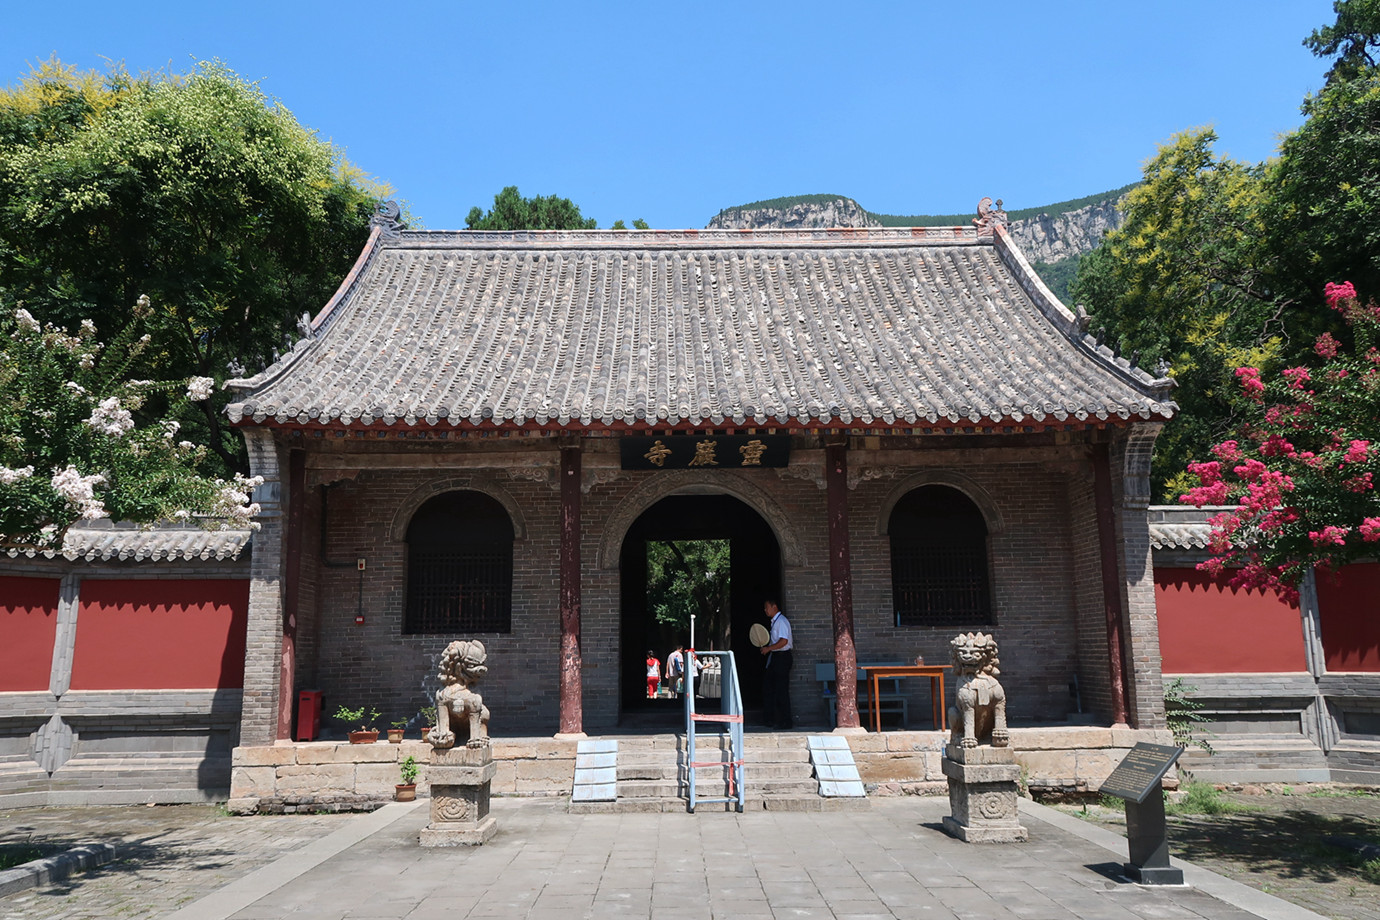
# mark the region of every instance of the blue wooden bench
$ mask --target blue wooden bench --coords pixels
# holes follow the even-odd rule
[[[879,709],[884,720],[889,714],[899,716],[901,729],[905,729],[908,724],[908,704],[906,695],[901,691],[901,678],[883,678],[879,683]],[[831,728],[837,725],[836,707],[837,701],[835,664],[831,662],[817,662],[815,666],[816,680],[821,684],[821,693],[828,723]],[[871,662],[857,664],[857,702],[860,713],[870,706],[866,669],[869,663],[877,666],[899,664],[903,662]]]

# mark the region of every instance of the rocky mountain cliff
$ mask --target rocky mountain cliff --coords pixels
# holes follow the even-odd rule
[[[807,200],[776,206],[766,201],[759,208],[752,205],[722,211],[708,223],[707,229],[811,229],[839,227],[883,226],[880,222],[851,198],[837,197],[825,201]],[[819,196],[808,196],[813,199]]]
[[[1091,203],[1071,202],[1014,212],[1009,231],[1017,245],[1031,262],[1053,263],[1091,251],[1099,244],[1106,233],[1120,227],[1124,217],[1117,207],[1126,190],[1119,190]],[[966,224],[971,217],[949,216],[943,218],[921,217],[911,223],[904,218],[870,212],[848,197],[805,196],[799,199],[782,199],[723,210],[706,225],[712,229],[742,229],[765,228],[802,229],[833,227],[897,226],[914,225],[934,226]]]

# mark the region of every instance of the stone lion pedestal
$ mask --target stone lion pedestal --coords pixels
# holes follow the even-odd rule
[[[966,748],[950,746],[940,764],[948,782],[951,815],[943,818],[944,831],[963,841],[973,843],[998,843],[1021,842],[1028,840],[1028,830],[1019,823],[1017,804],[1020,769],[1010,748],[985,746]]]
[[[427,776],[431,792],[430,824],[421,831],[420,844],[424,847],[469,846],[482,845],[496,834],[496,819],[489,813],[491,782],[496,770],[490,745],[486,743],[481,746],[432,750]]]

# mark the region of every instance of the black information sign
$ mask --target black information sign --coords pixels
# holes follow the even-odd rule
[[[1101,785],[1100,792],[1142,804],[1150,794],[1160,788],[1160,780],[1175,763],[1184,749],[1178,746],[1153,744],[1141,742],[1135,745]]]
[[[625,470],[754,468],[788,466],[790,439],[788,435],[668,435],[658,437],[626,436],[621,439],[621,468]]]

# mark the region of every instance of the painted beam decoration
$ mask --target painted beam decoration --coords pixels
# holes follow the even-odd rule
[[[788,435],[750,435],[696,435],[626,436],[621,439],[621,468],[625,470],[714,469],[770,467],[786,467],[789,460],[790,440]]]

